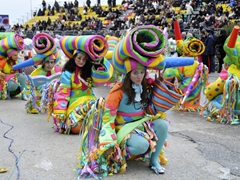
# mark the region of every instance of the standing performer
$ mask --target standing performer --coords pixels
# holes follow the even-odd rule
[[[56,79],[60,77],[60,73],[59,74],[59,76],[56,76],[56,73],[61,71],[61,67],[55,65],[59,59],[59,54],[54,38],[49,35],[45,33],[39,33],[34,36],[32,40],[32,45],[36,54],[33,58],[27,60],[14,66],[14,69],[24,68],[27,66],[32,66],[34,65],[39,67],[33,71],[30,75],[27,82],[28,86],[26,92],[27,97],[28,101],[26,105],[26,109],[28,113],[32,113],[37,114],[40,112],[44,112],[46,111],[46,107],[41,107],[42,100],[43,101],[45,101],[43,94],[46,89],[45,89],[50,82],[54,78],[48,79],[53,75],[54,75]]]

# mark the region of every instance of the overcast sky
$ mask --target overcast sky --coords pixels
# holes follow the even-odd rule
[[[24,22],[28,20],[26,19],[29,19],[31,15],[31,8],[32,10],[32,11],[36,11],[36,9],[42,8],[42,0],[0,0],[0,15],[9,15],[9,19],[10,25],[17,23],[18,23],[22,24],[24,19]],[[55,0],[46,0],[47,5],[50,4],[51,6],[53,5]],[[58,3],[59,1],[62,6],[64,1],[68,2],[70,1],[74,2],[74,0],[58,0]],[[78,0],[79,2],[79,6],[82,6],[84,1],[86,0]],[[106,5],[107,0],[101,0],[101,4],[104,5]],[[91,5],[94,5],[97,1],[98,0],[91,0]],[[119,1],[121,0],[117,0],[117,2]]]

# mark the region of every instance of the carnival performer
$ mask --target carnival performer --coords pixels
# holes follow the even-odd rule
[[[42,101],[46,101],[45,100],[41,98],[45,98],[46,97],[42,96],[48,84],[53,80],[60,77],[61,68],[59,66],[55,66],[55,65],[59,59],[59,52],[57,49],[56,44],[54,38],[49,35],[50,34],[43,33],[39,33],[34,36],[31,43],[36,54],[33,58],[27,60],[14,66],[15,69],[22,68],[26,69],[25,68],[33,65],[38,66],[28,77],[27,84],[26,93],[28,101],[26,104],[26,109],[28,113],[32,113],[37,114],[40,112],[44,112],[46,111],[46,107],[41,106]],[[58,75],[58,77],[56,73],[60,74]],[[54,75],[54,77],[51,76]]]
[[[2,39],[0,44],[0,82],[0,99],[10,99],[15,96],[21,93],[22,93],[22,100],[26,100],[25,92],[24,92],[26,85],[26,78],[25,74],[23,74],[21,70],[14,70],[13,67],[14,65],[19,63],[19,59],[18,54],[20,50],[23,50],[24,46],[22,37],[20,35],[16,34],[9,34],[9,35]],[[4,33],[0,35],[1,37]]]
[[[165,112],[173,107],[182,97],[181,92],[177,90],[173,84],[163,80],[161,73],[154,80],[147,75],[147,69],[154,69],[159,71],[163,69],[167,66],[162,53],[165,48],[165,37],[162,31],[158,27],[151,25],[144,25],[138,26],[133,29],[123,38],[119,42],[114,49],[112,60],[112,64],[117,71],[125,76],[123,82],[119,82],[112,88],[105,101],[100,98],[94,106],[90,110],[83,126],[80,149],[79,163],[77,172],[80,177],[94,177],[100,180],[100,176],[107,176],[116,173],[125,173],[127,165],[127,160],[131,159],[138,160],[144,160],[150,157],[149,167],[157,174],[162,174],[166,171],[159,162],[159,154],[162,149],[168,133],[168,126]],[[174,58],[175,65],[181,62],[181,58]],[[183,62],[187,64],[187,58],[183,58]],[[193,63],[193,57],[191,63]]]
[[[96,87],[104,85],[111,77],[113,73],[113,67],[104,57],[107,51],[107,42],[102,36],[96,35],[94,36],[77,36],[79,37],[70,36],[62,37],[60,40],[60,45],[63,51],[69,59],[64,66],[62,74],[60,80],[60,84],[58,88],[55,96],[55,100],[53,110],[53,115],[55,127],[56,131],[58,132],[67,134],[72,133],[79,133],[82,123],[84,117],[88,111],[92,103],[95,103],[96,98],[93,91],[92,87]]]
[[[208,79],[208,72],[207,67],[198,61],[197,57],[203,53],[205,49],[205,47],[202,41],[192,36],[183,41],[181,35],[179,24],[176,20],[174,24],[175,37],[177,45],[178,51],[182,56],[193,57],[195,58],[194,64],[190,66],[181,67],[173,68],[168,68],[164,73],[164,78],[171,82],[175,82],[185,95],[182,101],[177,105],[175,107],[176,110],[193,111],[197,111],[200,107],[200,102],[201,92],[205,87],[207,83]]]
[[[42,81],[41,77],[43,76],[47,76],[45,77],[50,78],[50,76],[55,75],[55,77],[50,79],[45,83],[44,84],[41,82],[39,85],[40,86],[35,86],[34,82],[33,85],[30,79],[30,81],[27,81],[29,86],[27,89],[29,90],[26,92],[28,97],[28,102],[26,105],[26,107],[27,113],[36,114],[40,113],[41,112],[46,112],[46,105],[45,107],[41,106],[41,103],[44,91],[46,91],[46,89],[44,88],[48,87],[48,83],[51,83],[54,79],[58,79],[60,77],[60,73],[62,70],[62,68],[58,66],[56,66],[57,59],[59,59],[54,56],[56,55],[50,55],[49,57],[44,59],[42,66],[36,69],[30,74],[30,78],[32,78],[35,76],[40,77],[39,80],[40,81]],[[33,101],[35,97],[36,99],[36,103],[38,107],[36,109]],[[36,91],[33,94],[31,91],[32,88]],[[37,78],[34,78],[35,82],[37,81]],[[30,86],[34,86],[33,88]],[[58,75],[58,76],[56,75],[57,73]]]
[[[214,82],[208,85],[205,90],[204,93],[209,102],[203,107],[200,113],[201,116],[205,117],[208,121],[212,122],[213,121],[217,121],[221,123],[235,125],[240,123],[239,117],[240,111],[239,85],[240,73],[240,69],[239,58],[240,50],[239,46],[240,42],[240,37],[238,34],[239,30],[239,26],[235,26],[230,36],[226,40],[223,47],[226,53],[224,60],[224,64],[223,69],[219,75],[218,79]]]

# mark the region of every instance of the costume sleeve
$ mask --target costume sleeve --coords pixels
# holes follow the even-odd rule
[[[164,112],[168,111],[170,109],[176,104],[179,102],[182,97],[182,95],[181,91],[176,88],[173,84],[167,81],[163,82],[162,82],[157,79],[156,79],[151,90],[151,94],[149,103],[146,109],[146,112],[152,115],[157,115],[157,114],[161,116],[161,118],[165,118],[165,116]]]
[[[66,112],[68,107],[68,103],[70,98],[71,86],[71,73],[67,71],[64,71],[61,76],[60,80],[60,84],[57,90],[56,95],[56,99],[54,103],[54,114],[62,114],[66,115]]]
[[[6,63],[6,61],[2,60],[0,60],[0,72],[3,72],[4,67]]]
[[[115,123],[114,123],[116,116],[117,111],[122,98],[123,92],[124,91],[120,90],[114,91],[122,85],[119,83],[114,86],[114,87],[110,92],[107,97],[105,104],[105,107],[102,119],[102,128],[100,132],[99,141],[100,142],[99,145],[100,146],[106,145],[112,143],[117,144],[117,138],[115,128]]]

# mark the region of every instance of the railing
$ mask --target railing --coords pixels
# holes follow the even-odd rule
[[[70,31],[57,31],[45,32],[53,36],[54,37],[56,37],[56,35],[65,36],[71,36],[86,35],[95,35],[96,33],[96,31],[90,31],[92,30],[85,31],[79,32],[81,31],[72,30],[68,30]],[[23,33],[23,36],[26,38],[32,39],[33,37],[37,32],[25,32],[27,33]]]

